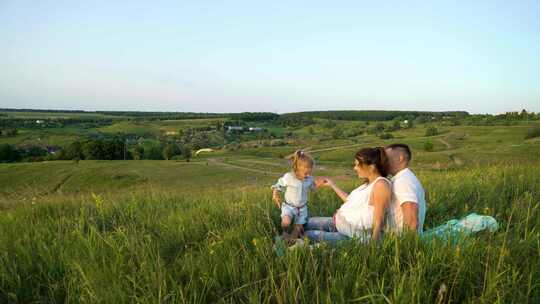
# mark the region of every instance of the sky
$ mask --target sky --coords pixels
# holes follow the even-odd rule
[[[319,110],[414,110],[437,111],[463,110],[472,113],[500,113],[525,109],[540,113],[540,1],[218,1],[50,1],[0,0],[0,108],[68,109],[77,110],[227,112],[264,111],[280,113]]]

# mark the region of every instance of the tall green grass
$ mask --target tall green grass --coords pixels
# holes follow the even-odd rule
[[[188,192],[143,192],[126,195],[89,196],[73,200],[27,201],[5,207],[0,216],[0,302],[15,303],[45,302],[118,303],[281,303],[302,302],[325,303],[355,302],[362,303],[466,302],[473,303],[538,303],[540,299],[540,166],[494,166],[469,170],[440,172],[420,172],[420,177],[430,193],[426,226],[433,227],[449,219],[475,212],[495,216],[501,227],[498,232],[481,234],[455,244],[443,241],[423,241],[409,235],[399,239],[388,237],[378,244],[363,245],[351,241],[337,248],[325,246],[313,249],[304,248],[290,251],[283,257],[277,257],[272,250],[272,237],[278,233],[279,212],[270,201],[268,187],[263,186],[253,191],[212,191],[197,196]],[[310,211],[312,215],[330,215],[339,205],[337,197],[327,189],[312,195]],[[341,185],[351,190],[356,184],[349,182]]]

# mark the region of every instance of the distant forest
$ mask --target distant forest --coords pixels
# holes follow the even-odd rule
[[[358,120],[381,121],[393,120],[397,118],[406,118],[413,119],[420,116],[432,116],[438,118],[445,117],[455,117],[462,118],[467,116],[470,114],[465,111],[450,111],[440,112],[418,111],[388,111],[366,110],[364,111],[321,111],[299,112],[282,114],[281,117],[284,118],[300,117],[309,118],[318,118],[338,120]]]
[[[321,111],[299,112],[279,114],[267,112],[218,113],[173,112],[154,112],[132,111],[93,111],[71,110],[47,110],[25,109],[0,109],[3,112],[26,112],[88,114],[98,114],[114,116],[124,116],[128,118],[134,118],[154,120],[202,119],[217,118],[226,118],[234,120],[251,121],[270,121],[280,119],[287,121],[291,120],[321,118],[321,119],[387,121],[397,119],[395,118],[413,119],[420,116],[429,116],[438,118],[447,117],[463,118],[470,115],[465,111],[449,111],[441,112],[419,111],[377,111],[373,110],[357,111]]]

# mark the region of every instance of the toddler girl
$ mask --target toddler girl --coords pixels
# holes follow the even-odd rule
[[[303,225],[307,222],[308,214],[307,202],[309,190],[315,191],[320,181],[315,182],[311,175],[314,167],[314,162],[312,158],[302,150],[297,150],[294,154],[291,161],[292,171],[284,174],[272,187],[273,191],[273,200],[281,211],[281,224],[284,241],[299,238],[303,232]],[[285,192],[285,198],[282,202],[280,192]],[[293,231],[289,235],[290,225],[294,223]]]

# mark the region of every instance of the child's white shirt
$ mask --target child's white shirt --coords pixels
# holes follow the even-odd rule
[[[278,182],[272,186],[272,189],[275,189],[281,192],[285,191],[285,203],[291,206],[296,207],[301,207],[307,205],[308,195],[308,190],[315,190],[315,185],[313,177],[311,176],[306,177],[303,181],[297,178],[293,172],[288,172],[278,179]]]

